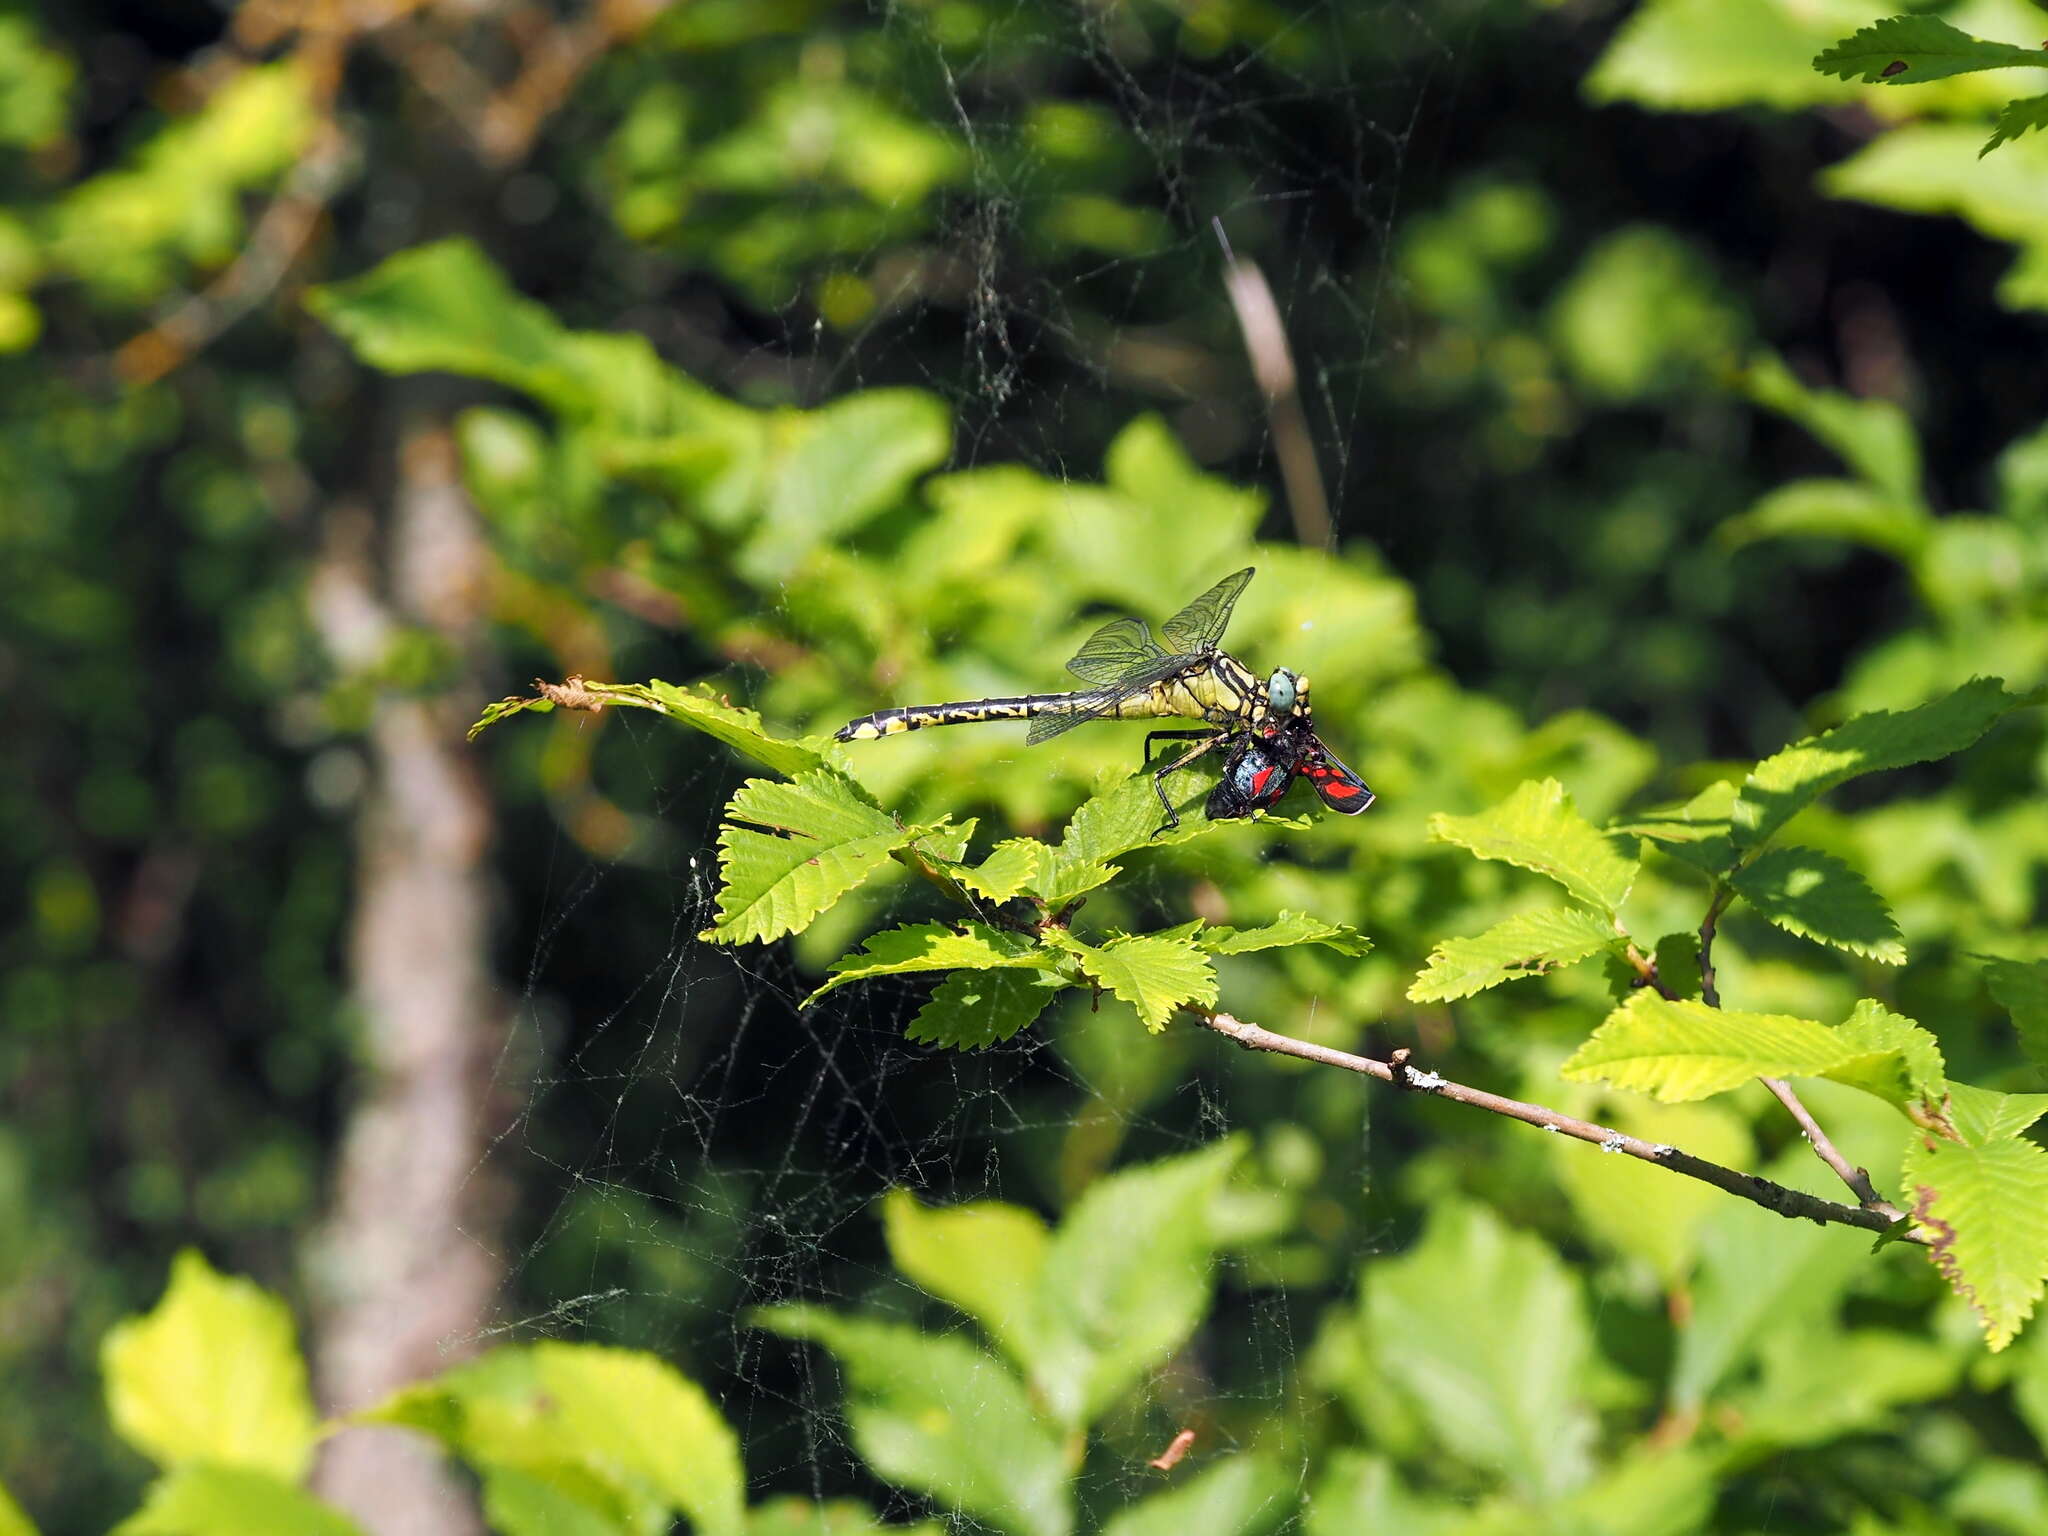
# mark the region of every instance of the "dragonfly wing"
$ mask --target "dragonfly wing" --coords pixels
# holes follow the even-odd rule
[[[1300,764],[1300,771],[1309,781],[1326,806],[1342,814],[1353,815],[1361,813],[1373,804],[1375,795],[1359,776],[1319,744]]]
[[[1068,663],[1068,670],[1086,682],[1107,687],[1117,686],[1133,675],[1151,672],[1166,655],[1154,640],[1147,625],[1140,619],[1123,617],[1105,624],[1095,632]]]
[[[1079,724],[1114,715],[1119,707],[1162,682],[1202,669],[1207,664],[1199,658],[1156,651],[1153,659],[1140,671],[1126,675],[1113,685],[1074,695],[1066,707],[1036,716],[1027,735],[1027,744],[1035,745],[1058,735]]]
[[[1195,654],[1218,648],[1237,598],[1255,572],[1255,568],[1245,568],[1225,578],[1192,601],[1163,625],[1163,632],[1169,645],[1178,652]]]

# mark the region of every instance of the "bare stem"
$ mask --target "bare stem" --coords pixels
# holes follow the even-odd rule
[[[1867,1170],[1852,1164],[1835,1146],[1788,1083],[1779,1078],[1762,1077],[1758,1080],[1774,1095],[1793,1117],[1816,1153],[1857,1197],[1865,1209],[1874,1211],[1896,1222],[1905,1213],[1878,1194]]]
[[[1694,1178],[1785,1217],[1809,1219],[1822,1224],[1841,1224],[1879,1233],[1890,1230],[1901,1214],[1879,1201],[1878,1207],[1851,1207],[1716,1164],[1668,1145],[1656,1144],[1540,1106],[1499,1096],[1410,1067],[1405,1048],[1385,1062],[1309,1042],[1240,1021],[1231,1015],[1192,1008],[1185,1010],[1207,1027],[1250,1049],[1282,1054],[1376,1078],[1408,1091],[1426,1093],[1499,1114]],[[1926,1242],[1917,1232],[1908,1231],[1904,1240]]]

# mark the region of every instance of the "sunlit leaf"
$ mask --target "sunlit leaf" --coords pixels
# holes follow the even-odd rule
[[[1790,109],[1854,98],[1853,88],[1821,76],[1806,66],[1815,51],[1840,35],[1825,13],[1815,16],[1772,0],[1650,0],[1632,10],[1585,81],[1584,92],[1595,102],[1623,100],[1683,111],[1709,111],[1754,104]]]
[[[1611,824],[1609,831],[1651,839],[1672,856],[1710,875],[1718,876],[1734,864],[1736,857],[1729,824],[1738,786],[1730,780],[1716,781],[1683,804],[1644,811]]]
[[[25,1513],[7,1491],[4,1485],[0,1485],[0,1536],[39,1536]]]
[[[939,985],[908,1026],[905,1038],[915,1043],[965,1050],[983,1048],[1008,1040],[1035,1021],[1059,990],[1045,983],[1052,973],[1031,969],[958,970]]]
[[[2048,1094],[2004,1093],[1950,1081],[1947,1085],[1949,1122],[1966,1143],[1979,1146],[2019,1136],[2048,1111]]]
[[[1903,964],[1907,955],[1895,921],[1881,899],[1855,870],[1831,855],[1804,848],[1784,847],[1769,849],[1735,874],[1730,884],[1756,910],[1781,929],[1891,965]]]
[[[1979,1316],[1990,1350],[2003,1350],[2032,1314],[2048,1279],[2048,1150],[2023,1138],[2006,1138],[1975,1146],[1917,1137],[1909,1144],[1903,1172],[1916,1220],[1934,1238],[1929,1255],[1951,1285]]]
[[[1935,1036],[1915,1022],[1890,1011],[1872,999],[1858,1002],[1849,1019],[1833,1032],[1838,1040],[1862,1053],[1818,1075],[1873,1094],[1909,1111],[1925,1106],[1937,1108],[1947,1088],[1944,1059]]]
[[[919,835],[874,807],[851,782],[832,770],[804,773],[788,783],[758,779],[748,781],[726,806],[729,820],[720,833],[719,923],[699,936],[715,942],[764,942],[804,928],[820,913],[886,863],[890,853]],[[773,833],[754,831],[741,821],[775,829]]]
[[[1792,817],[1825,792],[1856,777],[1949,756],[1973,744],[2005,713],[2032,702],[2031,697],[2010,695],[1996,678],[1977,678],[1940,699],[1903,711],[1877,711],[1856,717],[1819,736],[1802,741],[1760,762],[1745,782],[1732,810],[1732,830],[1737,847],[1752,848],[1764,843]]]
[[[1621,943],[1611,919],[1577,907],[1518,913],[1478,936],[1442,941],[1431,951],[1426,968],[1407,989],[1408,1000],[1420,1002],[1456,1000],[1516,978],[1539,975]]]
[[[2048,127],[2048,94],[2013,100],[2001,109],[1995,122],[1993,134],[1979,151],[1980,157],[2032,130]]]
[[[1078,958],[1085,972],[1114,996],[1133,1007],[1148,1029],[1156,1032],[1182,1003],[1214,1004],[1218,995],[1212,961],[1190,942],[1149,935],[1116,938],[1099,947],[1073,943],[1067,946]]]
[[[1283,910],[1272,922],[1253,929],[1236,929],[1223,924],[1203,928],[1194,935],[1197,946],[1207,953],[1229,955],[1314,943],[1355,958],[1370,952],[1372,942],[1347,925],[1331,923],[1305,914]]]
[[[1796,1076],[1820,1075],[1866,1053],[1820,1023],[1795,1017],[1723,1010],[1692,1000],[1666,1000],[1647,990],[1637,992],[1612,1013],[1559,1070],[1570,1081],[1597,1081],[1650,1094],[1666,1102],[1685,1102],[1728,1092],[1761,1075]]]
[[[964,886],[986,900],[998,902],[1008,900],[1024,890],[1037,873],[1042,860],[1052,852],[1046,845],[1026,836],[1001,841],[978,866],[956,866],[951,872]]]
[[[290,1484],[307,1470],[314,1440],[314,1413],[289,1307],[247,1280],[218,1274],[197,1251],[186,1249],[175,1258],[166,1292],[152,1312],[120,1322],[105,1335],[100,1350],[109,1417],[123,1439],[165,1468],[197,1462],[264,1473]]]
[[[1720,536],[1729,544],[1738,546],[1773,538],[1813,538],[1839,540],[1872,548],[1906,561],[1915,558],[1927,544],[1930,520],[1924,508],[1864,482],[1829,478],[1790,481],[1762,495],[1747,511],[1721,525]]]
[[[870,936],[860,951],[831,962],[832,978],[805,999],[806,1007],[842,985],[876,976],[938,970],[977,969],[1045,964],[1043,954],[1030,937],[967,921],[951,926],[937,922],[908,925]]]
[[[1480,858],[1501,860],[1550,877],[1576,898],[1612,917],[1628,891],[1636,872],[1636,862],[1619,851],[1611,839],[1580,817],[1562,786],[1554,780],[1524,782],[1508,800],[1486,812],[1462,818],[1438,813],[1430,818],[1431,837],[1466,848]]]

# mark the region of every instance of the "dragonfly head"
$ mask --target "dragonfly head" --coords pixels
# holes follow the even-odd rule
[[[1266,682],[1268,717],[1308,719],[1310,709],[1308,680],[1280,667],[1272,672]]]

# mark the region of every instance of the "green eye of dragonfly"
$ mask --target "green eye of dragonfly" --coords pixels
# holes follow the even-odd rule
[[[1179,826],[1179,816],[1166,793],[1164,779],[1218,748],[1225,752],[1225,773],[1206,803],[1209,819],[1240,817],[1278,801],[1297,775],[1307,777],[1329,807],[1353,815],[1372,803],[1372,792],[1316,739],[1307,714],[1307,683],[1286,669],[1277,669],[1264,681],[1219,647],[1234,604],[1255,571],[1249,567],[1223,579],[1164,623],[1162,647],[1141,619],[1118,617],[1096,630],[1067,665],[1089,687],[1073,692],[1021,695],[887,709],[853,720],[834,733],[837,740],[864,740],[940,725],[1004,719],[1031,719],[1027,742],[1036,745],[1082,723],[1099,719],[1190,718],[1205,722],[1200,729],[1151,731],[1145,738],[1145,766],[1151,769],[1154,743],[1164,740],[1189,744],[1154,773],[1154,787],[1168,818],[1159,833]]]

